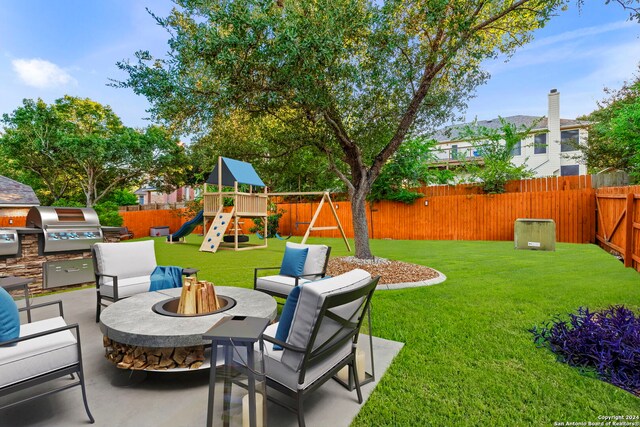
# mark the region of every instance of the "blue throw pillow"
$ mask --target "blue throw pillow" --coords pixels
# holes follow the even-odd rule
[[[275,336],[275,338],[281,341],[286,342],[294,316],[302,285],[300,285],[293,288],[290,292],[283,307]],[[280,350],[284,349],[280,345],[274,344],[273,350]]]
[[[308,248],[301,249],[297,249],[289,247],[286,247],[280,271],[280,275],[293,276],[299,276],[303,274],[304,266],[308,252]]]
[[[19,337],[20,329],[20,320],[17,305],[11,296],[4,288],[0,288],[0,342],[8,341]]]

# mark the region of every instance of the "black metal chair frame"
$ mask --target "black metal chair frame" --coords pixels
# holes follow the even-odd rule
[[[266,376],[267,385],[293,400],[296,404],[290,405],[269,395],[266,397],[277,404],[297,414],[299,427],[305,427],[303,408],[303,402],[307,395],[321,386],[345,366],[349,366],[350,376],[355,385],[359,405],[363,402],[359,379],[355,367],[355,355],[358,342],[359,333],[365,314],[368,310],[372,296],[379,280],[379,276],[374,278],[365,286],[349,292],[332,295],[326,297],[306,348],[295,347],[275,338],[263,334],[264,340],[281,346],[290,351],[304,354],[302,363],[298,378],[298,384],[304,384],[306,371],[311,365],[329,357],[348,342],[352,341],[352,349],[349,355],[344,358],[332,368],[311,384],[304,389],[295,391]],[[317,348],[312,350],[323,320],[326,316],[342,325],[338,331]],[[330,309],[355,301],[364,296],[362,303],[355,313],[359,313],[358,318],[355,322],[345,319],[334,313]]]
[[[78,362],[72,365],[60,368],[20,382],[0,388],[0,396],[6,396],[18,391],[68,375],[74,380],[74,374],[78,374],[78,379],[69,384],[2,406],[0,409],[12,407],[22,403],[59,392],[77,386],[81,387],[84,406],[91,423],[95,422],[88,406],[85,384],[81,350],[81,343],[79,329],[79,325],[76,323],[65,326],[37,333],[12,340],[1,342],[0,347],[7,346],[68,330],[75,330],[76,345]],[[25,311],[29,312],[34,309],[57,304],[59,308],[60,317],[64,317],[62,303],[61,301],[53,301],[51,302],[38,304],[27,307],[20,308],[19,311]]]
[[[258,271],[267,270],[278,270],[282,267],[278,266],[279,267],[272,267],[254,268],[254,290],[262,292],[272,296],[281,298],[286,299],[288,296],[288,294],[284,294],[272,291],[261,289],[257,289]],[[298,286],[300,279],[307,277],[311,277],[320,275],[323,279],[326,275],[327,268],[331,251],[330,245],[327,250],[326,257],[323,267],[321,272],[305,274],[297,276],[282,275],[285,277],[290,277],[295,278],[295,282],[294,286]]]

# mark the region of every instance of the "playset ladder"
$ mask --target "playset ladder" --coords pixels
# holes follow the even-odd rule
[[[206,251],[214,253],[217,251],[223,239],[223,237],[227,228],[231,223],[231,218],[233,217],[234,209],[229,212],[222,212],[222,206],[217,212],[214,220],[204,238],[199,251]]]

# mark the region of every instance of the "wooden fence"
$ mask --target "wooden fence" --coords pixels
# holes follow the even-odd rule
[[[179,216],[178,213],[184,212],[183,208],[178,210],[153,210],[133,211],[119,212],[124,220],[123,225],[128,227],[134,234],[135,237],[142,237],[149,236],[150,227],[161,226],[169,226],[171,233],[176,232],[183,223],[191,219],[185,216]],[[201,232],[201,229],[194,231]]]
[[[419,199],[413,205],[384,201],[369,205],[367,210],[370,237],[380,239],[459,240],[514,240],[514,221],[519,218],[550,218],[556,222],[557,240],[562,242],[579,243],[595,242],[595,191],[590,188],[577,189],[482,195],[475,194],[461,195],[431,196]],[[303,235],[318,203],[280,203],[278,207],[286,211],[280,221],[280,235]],[[341,222],[348,237],[353,237],[350,202],[334,202]],[[329,207],[322,210],[315,225],[319,227],[335,225]],[[338,230],[313,232],[311,236],[339,237]]]
[[[596,195],[596,201],[598,212],[598,224],[596,238],[600,245],[611,252],[615,252],[624,259],[625,266],[634,268],[640,272],[640,203],[640,186],[627,186],[625,187],[611,187],[598,189]]]
[[[372,238],[436,240],[513,240],[513,222],[519,218],[550,218],[555,220],[557,228],[557,240],[562,242],[581,243],[595,242],[595,199],[590,176],[542,178],[510,182],[507,186],[508,193],[497,195],[481,195],[477,186],[469,185],[424,187],[419,190],[427,197],[419,199],[412,205],[384,201],[368,206],[369,233]],[[149,227],[167,225],[173,233],[189,218],[176,216],[173,210],[119,212],[125,218],[125,225],[138,236],[149,236]],[[318,205],[317,202],[293,203],[281,201],[277,206],[285,212],[280,221],[280,234],[286,236],[290,234],[302,236],[306,230]],[[338,200],[335,204],[341,222],[348,236],[353,237],[350,202]],[[329,207],[325,207],[317,220],[316,227],[331,226],[334,222]],[[335,230],[312,232],[311,236],[328,237],[339,237],[339,232]],[[244,221],[243,230],[247,234],[252,221]]]

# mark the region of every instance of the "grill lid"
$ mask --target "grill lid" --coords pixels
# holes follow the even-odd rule
[[[28,227],[45,229],[50,227],[59,228],[71,229],[79,227],[100,227],[98,216],[94,209],[90,208],[57,207],[43,206],[36,206],[31,208],[27,216],[26,222]]]

